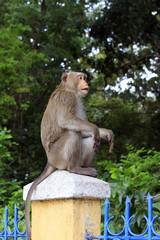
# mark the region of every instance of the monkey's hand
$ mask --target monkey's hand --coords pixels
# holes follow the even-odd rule
[[[109,153],[112,153],[114,146],[114,135],[112,131],[113,130],[108,130],[108,132],[106,136],[108,140],[109,144]]]
[[[112,153],[114,146],[114,135],[112,130],[101,128],[99,128],[100,136],[100,137],[108,140],[109,144],[109,153]]]
[[[100,146],[100,135],[99,130],[97,126],[95,126],[93,132],[93,148],[95,152],[97,152]]]

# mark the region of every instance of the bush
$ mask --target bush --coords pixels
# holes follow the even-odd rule
[[[146,226],[146,222],[143,220],[143,216],[147,214],[147,205],[146,196],[148,192],[153,196],[159,192],[160,188],[160,175],[159,171],[160,167],[160,152],[155,151],[154,149],[148,150],[142,148],[138,150],[131,146],[129,146],[128,149],[129,153],[125,156],[121,156],[120,163],[114,164],[108,164],[104,161],[103,165],[108,171],[110,175],[109,181],[111,188],[111,196],[110,201],[111,215],[116,217],[110,224],[111,231],[119,232],[122,228],[124,224],[119,218],[120,214],[124,215],[125,208],[125,204],[126,196],[129,196],[131,202],[131,206],[130,215],[134,214],[135,218],[131,222],[131,228],[135,233],[139,233],[143,231]],[[153,205],[154,215],[160,213],[160,204],[156,202]],[[116,221],[116,226],[114,225]]]

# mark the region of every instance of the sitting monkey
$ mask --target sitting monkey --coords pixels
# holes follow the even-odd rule
[[[45,149],[48,160],[46,167],[40,176],[35,180],[30,189],[27,196],[25,208],[25,215],[27,234],[29,239],[31,236],[31,232],[29,215],[30,201],[33,192],[39,183],[49,176],[55,169],[66,170],[72,173],[80,174],[95,177],[98,175],[96,169],[91,167],[95,157],[96,151],[98,150],[100,143],[100,137],[109,140],[109,152],[111,153],[113,149],[113,132],[110,130],[98,127],[92,123],[88,122],[84,108],[81,99],[84,96],[88,94],[89,87],[86,81],[87,76],[83,73],[73,72],[65,73],[62,74],[62,79],[61,83],[51,95],[42,119],[41,126],[41,138],[44,149]]]

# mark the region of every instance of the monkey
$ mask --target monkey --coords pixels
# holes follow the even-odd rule
[[[99,128],[94,124],[89,122],[87,119],[86,113],[81,99],[88,94],[89,88],[87,81],[87,75],[80,72],[64,72],[62,75],[60,84],[52,93],[49,100],[41,122],[41,140],[48,159],[46,167],[40,176],[33,183],[28,193],[25,206],[25,219],[26,223],[27,237],[31,239],[31,231],[29,213],[31,196],[38,184],[48,177],[51,173],[57,169],[60,170],[66,170],[72,173],[91,176],[96,178],[98,174],[96,169],[91,166],[93,162],[100,145],[100,139],[103,138],[109,140],[109,152],[112,152],[114,144],[114,136],[112,130],[103,128]]]

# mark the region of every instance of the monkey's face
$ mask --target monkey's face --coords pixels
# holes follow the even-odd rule
[[[88,94],[89,88],[89,87],[86,81],[87,77],[84,73],[74,72],[70,72],[68,73],[63,73],[62,78],[63,84],[65,84],[65,85],[66,90],[73,92],[76,94],[78,94],[78,96],[82,97]]]
[[[78,85],[77,86],[78,94],[83,97],[84,96],[88,94],[89,88],[88,83],[86,81],[86,75],[82,73],[78,73],[77,75],[77,79]]]

